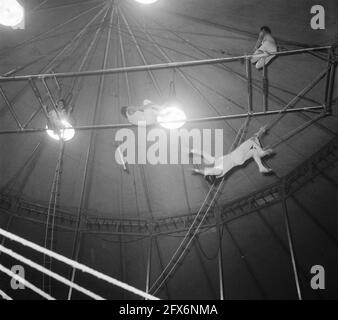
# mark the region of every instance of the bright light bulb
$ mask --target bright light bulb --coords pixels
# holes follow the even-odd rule
[[[135,0],[135,1],[140,3],[143,4],[151,4],[156,2],[159,0]]]
[[[75,131],[72,126],[69,122],[63,119],[61,122],[64,128],[60,130],[60,134],[56,134],[53,130],[47,130],[47,134],[52,138],[59,141],[61,139],[64,141],[68,141],[72,139],[74,137],[75,133]],[[48,129],[48,126],[45,128]]]
[[[175,106],[169,106],[162,110],[160,114],[157,118],[157,120],[161,126],[167,129],[177,129],[181,127],[185,124],[186,119],[186,115],[185,114],[182,110]]]
[[[15,0],[0,0],[0,24],[7,26],[13,27],[16,26],[21,23],[24,18],[24,10],[22,6]]]

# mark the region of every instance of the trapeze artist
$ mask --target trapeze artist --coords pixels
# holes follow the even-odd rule
[[[265,166],[262,162],[262,158],[269,156],[273,154],[273,149],[263,149],[259,139],[266,131],[265,127],[262,127],[254,136],[249,139],[245,141],[234,150],[228,154],[217,158],[213,157],[209,154],[199,150],[191,149],[190,154],[194,155],[194,154],[202,157],[206,165],[212,166],[210,167],[206,167],[203,169],[194,169],[193,172],[195,174],[200,174],[206,177],[212,176],[216,178],[220,178],[224,177],[227,173],[235,167],[242,165],[252,158],[253,158],[257,165],[260,172],[263,173],[268,173],[272,172],[272,169]]]

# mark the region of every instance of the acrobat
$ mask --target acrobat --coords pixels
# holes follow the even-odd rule
[[[259,37],[257,41],[256,45],[254,49],[254,54],[264,54],[263,56],[253,57],[251,59],[252,64],[256,64],[256,68],[259,69],[263,68],[263,66],[268,64],[275,56],[273,53],[276,53],[278,49],[277,46],[275,39],[272,37],[271,30],[270,28],[266,26],[262,26],[260,30]]]
[[[60,99],[56,104],[56,109],[51,109],[48,113],[49,121],[51,128],[54,132],[55,134],[59,135],[61,131],[61,130],[65,129],[65,120],[68,124],[69,120],[70,114],[72,111],[72,107],[69,106],[67,107],[63,99]]]
[[[202,157],[206,165],[212,166],[210,167],[206,167],[202,170],[198,169],[194,169],[193,172],[195,174],[200,174],[206,177],[213,176],[216,178],[220,178],[224,177],[227,173],[235,167],[240,166],[252,158],[253,158],[257,165],[260,172],[263,173],[269,173],[273,170],[264,166],[261,159],[274,153],[272,149],[263,149],[259,139],[266,131],[266,127],[262,127],[254,136],[244,142],[229,154],[216,158],[206,153],[199,150],[191,150],[190,154],[194,154]]]
[[[160,114],[163,109],[163,107],[156,104],[149,100],[144,100],[143,106],[125,106],[121,108],[121,114],[132,124],[136,126],[151,126],[157,124],[157,118]]]

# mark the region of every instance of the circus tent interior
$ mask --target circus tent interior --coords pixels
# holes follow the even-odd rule
[[[50,271],[107,299],[139,299],[135,292],[125,290],[5,236],[8,232],[161,299],[338,299],[338,205],[337,72],[337,22],[338,10],[336,1],[325,1],[325,30],[312,30],[310,23],[314,1],[210,0],[159,0],[146,5],[134,0],[34,0],[18,1],[24,9],[24,20],[15,27],[0,25],[0,264],[0,289],[14,299],[43,299],[37,290],[16,290],[7,271],[22,264],[25,279],[55,299],[91,299],[85,294],[5,252],[9,249]],[[254,161],[249,161],[221,179],[210,182],[200,175],[192,175],[193,164],[120,164],[114,159],[118,145],[114,138],[121,128],[137,131],[121,113],[121,106],[139,106],[147,99],[161,105],[174,97],[187,118],[183,128],[190,130],[221,129],[223,133],[223,151],[229,152],[264,126],[269,128],[260,140],[264,146],[273,148],[274,154],[263,161],[274,170],[272,174],[260,174]],[[68,140],[47,134],[46,106],[55,107],[56,99],[62,99],[71,105],[72,136]],[[262,70],[257,70],[250,60],[262,25],[270,27],[278,45],[278,55]],[[325,290],[314,290],[311,286],[313,265],[325,268]]]

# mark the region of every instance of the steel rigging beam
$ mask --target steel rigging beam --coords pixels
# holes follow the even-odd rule
[[[192,61],[174,62],[146,65],[133,66],[129,67],[111,68],[104,68],[96,70],[77,72],[68,72],[37,74],[17,76],[0,77],[0,82],[21,81],[26,81],[30,79],[52,78],[54,77],[61,78],[78,77],[95,76],[132,72],[141,72],[153,70],[173,69],[178,68],[191,67],[209,65],[222,64],[245,59],[250,59],[253,57],[263,57],[263,54],[244,55],[232,57],[209,59],[196,60]],[[283,51],[274,53],[275,56],[284,56],[315,51],[321,51],[331,49],[333,46],[324,46],[318,47]]]

